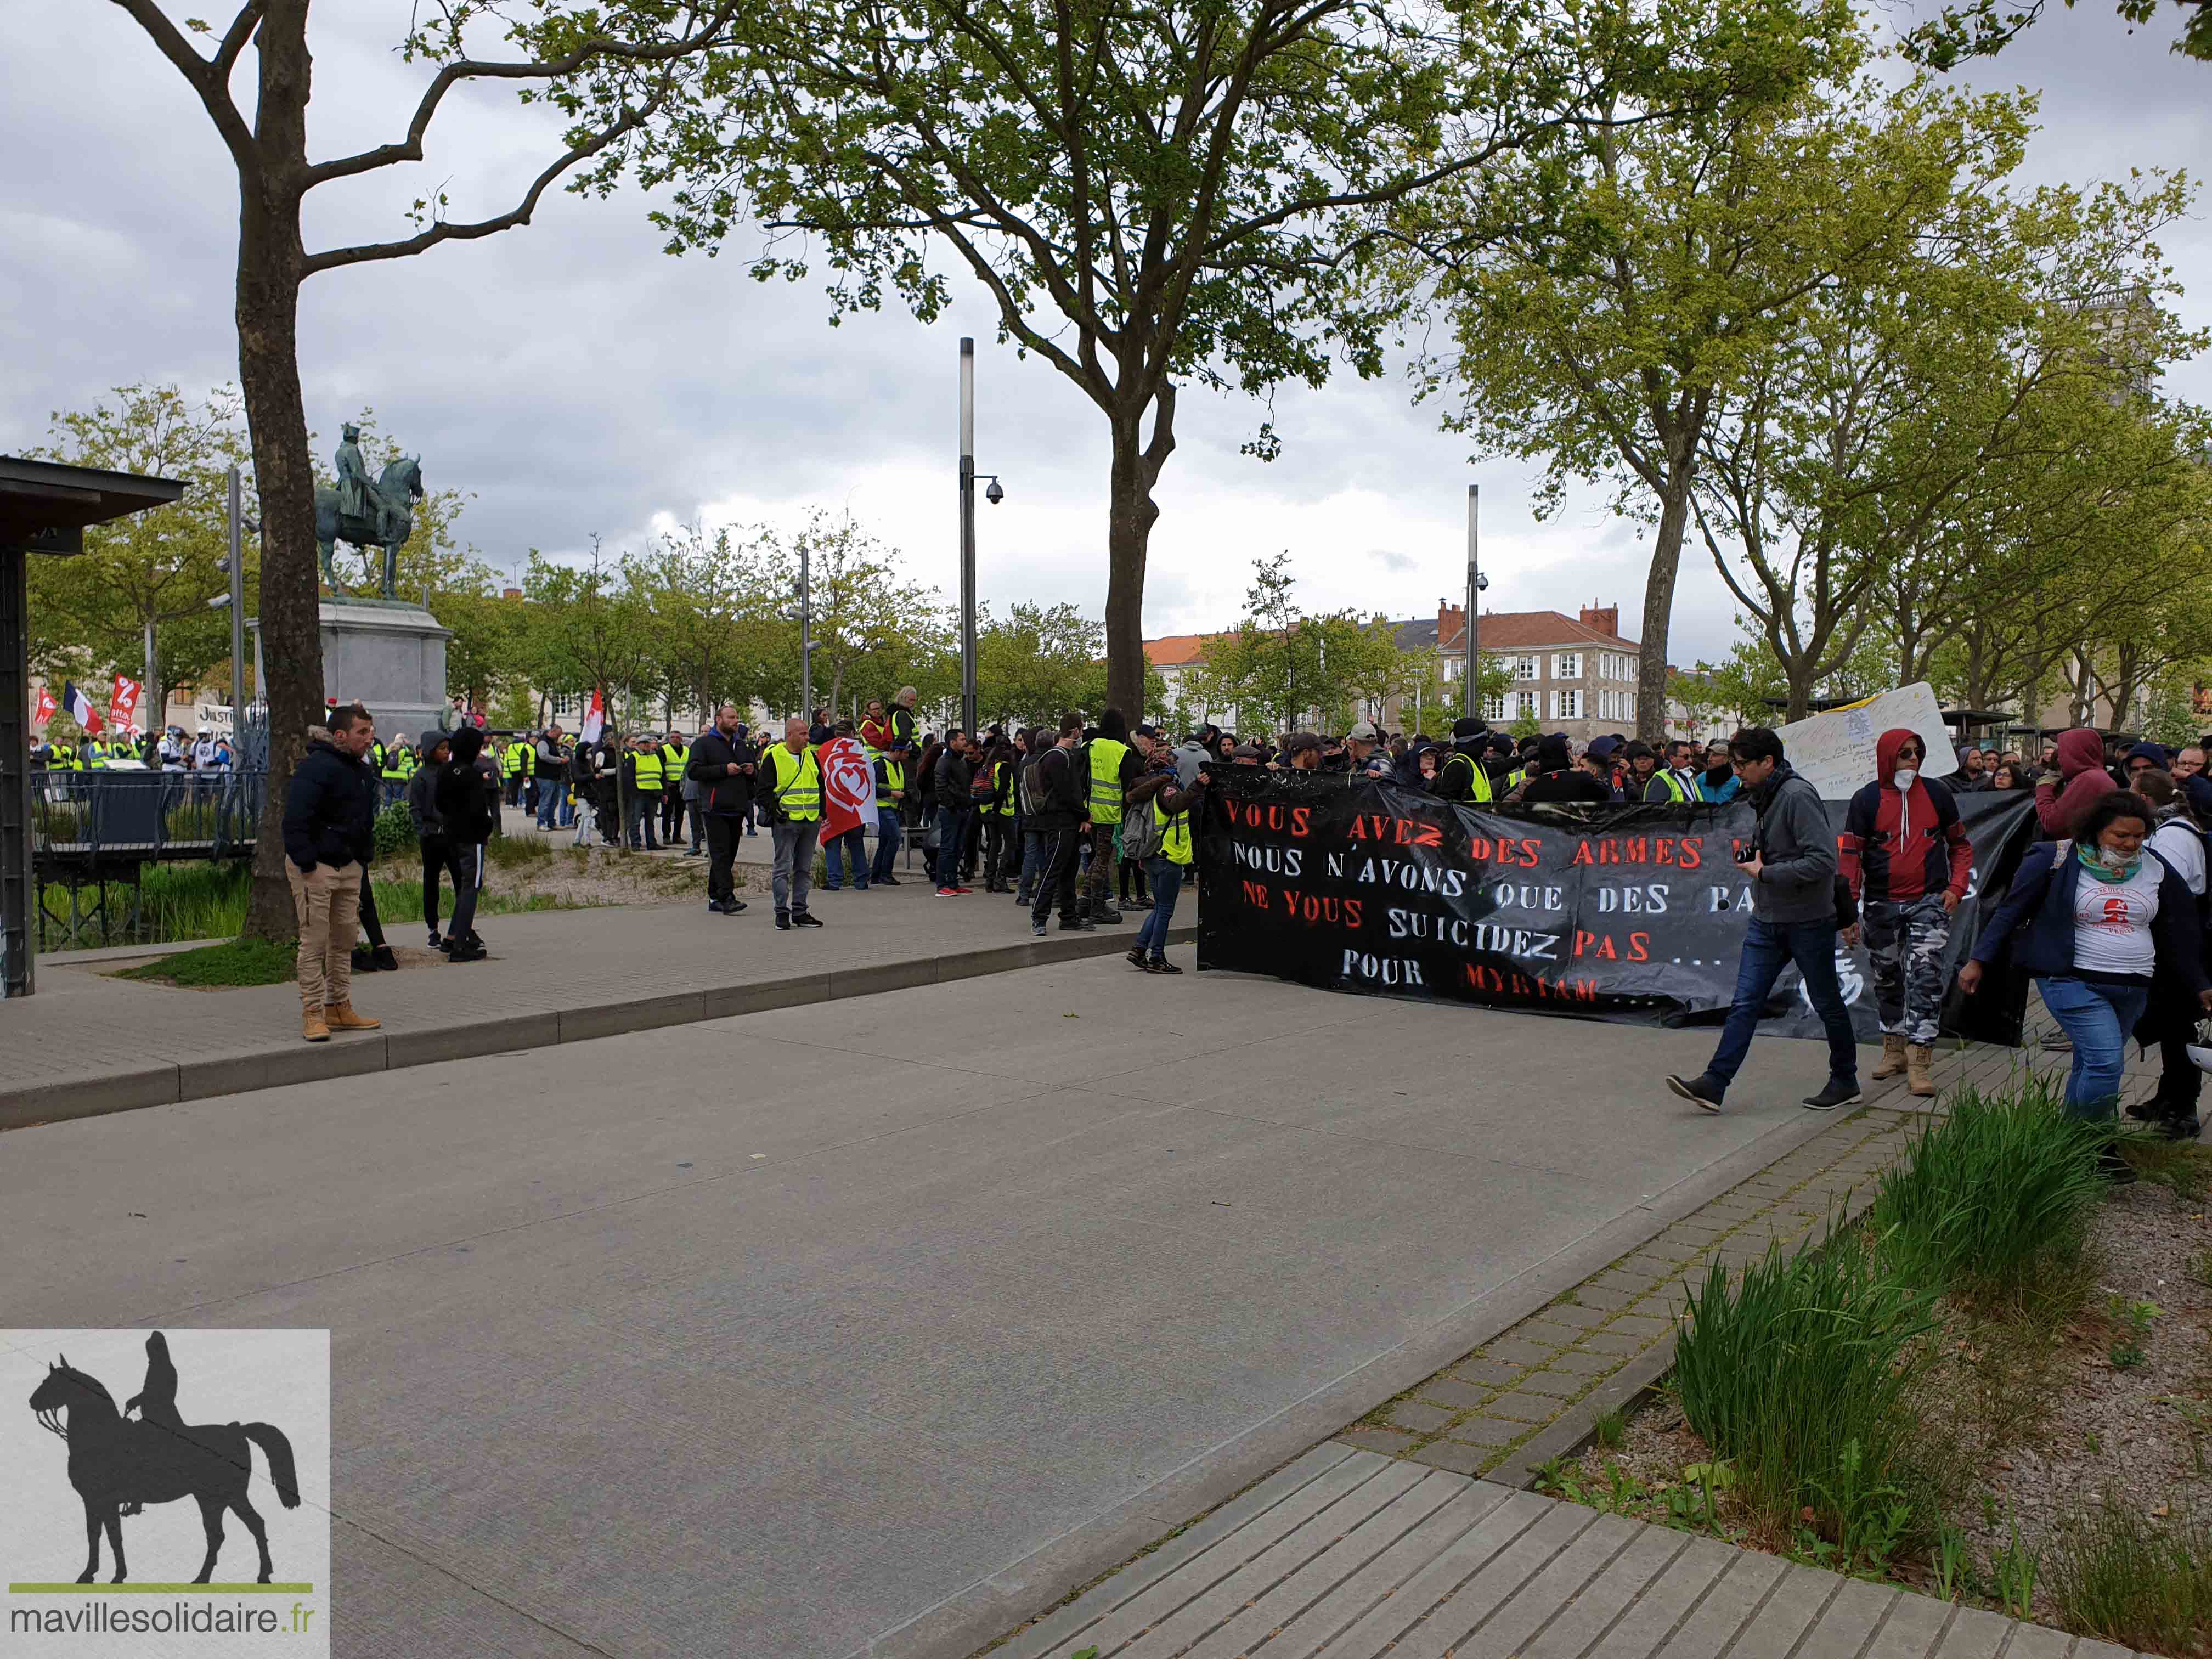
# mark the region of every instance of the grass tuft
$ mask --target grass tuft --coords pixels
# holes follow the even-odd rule
[[[1623,1411],[1616,1407],[1601,1413],[1595,1418],[1593,1426],[1596,1443],[1605,1449],[1618,1449],[1625,1443],[1626,1430],[1626,1419]]]
[[[2142,1180],[2168,1187],[2185,1200],[2202,1200],[2212,1188],[2212,1147],[2191,1142],[2171,1142],[2146,1134],[2124,1135],[2118,1142],[2120,1151]]]
[[[1905,1404],[1927,1367],[1929,1350],[1920,1339],[1936,1327],[1928,1297],[1879,1272],[1875,1261],[1851,1240],[1831,1237],[1824,1247],[1791,1258],[1777,1249],[1744,1268],[1737,1285],[1718,1263],[1690,1297],[1686,1325],[1678,1342],[1674,1386],[1691,1428],[1736,1469],[1741,1498],[1785,1529],[1809,1506],[1838,1540],[1847,1540],[1904,1502],[1914,1513],[1893,1534],[1918,1527],[1922,1522],[1907,1451],[1914,1427]]]
[[[280,983],[295,977],[295,945],[240,939],[172,955],[119,972],[115,977],[189,987],[242,987]]]
[[[486,857],[492,865],[503,868],[516,868],[550,863],[555,856],[555,849],[550,842],[530,836],[495,836],[486,845]]]
[[[2212,1528],[2199,1514],[2189,1514],[2161,1524],[2124,1504],[2083,1504],[2064,1518],[2052,1537],[2043,1564],[2044,1583],[2067,1628],[2136,1649],[2172,1655],[2193,1654],[2212,1618]]]
[[[2066,1115],[2049,1084],[2036,1080],[2011,1094],[1993,1097],[1969,1089],[1953,1095],[1948,1115],[1933,1121],[1915,1139],[1905,1158],[1884,1174],[1868,1218],[1886,1263],[1900,1278],[1977,1306],[2021,1309],[2081,1260],[2093,1212],[2108,1188],[2095,1157],[2108,1129]]]

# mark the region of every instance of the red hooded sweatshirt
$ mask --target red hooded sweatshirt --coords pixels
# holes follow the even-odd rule
[[[1969,880],[1973,854],[1949,789],[1940,781],[1917,775],[1910,790],[1900,792],[1893,785],[1899,751],[1906,742],[1919,740],[1910,728],[1893,728],[1882,733],[1877,742],[1878,779],[1856,793],[1847,807],[1844,829],[1838,836],[1839,864],[1855,897],[1905,902],[1947,890],[1963,899]]]
[[[2035,794],[2038,821],[2045,834],[2055,839],[2069,839],[2096,799],[2119,787],[2104,769],[2104,741],[2095,731],[2084,728],[2063,732],[2056,740],[2060,781],[2045,779],[2038,784]]]

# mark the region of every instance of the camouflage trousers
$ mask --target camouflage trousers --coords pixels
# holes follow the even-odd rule
[[[1863,906],[1862,936],[1872,963],[1880,1029],[1887,1035],[1904,1036],[1911,1045],[1932,1045],[1936,1039],[1944,988],[1942,957],[1949,939],[1951,919],[1943,908],[1941,893],[1902,902],[1870,899]]]

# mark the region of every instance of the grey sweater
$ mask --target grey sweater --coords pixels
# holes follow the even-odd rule
[[[1825,805],[1814,787],[1790,768],[1785,760],[1752,798],[1759,816],[1755,840],[1763,866],[1753,891],[1754,911],[1763,921],[1778,925],[1833,920],[1837,915],[1834,885],[1838,869],[1838,848]]]

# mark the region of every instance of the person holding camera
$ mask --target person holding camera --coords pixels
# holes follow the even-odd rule
[[[1827,1036],[1831,1073],[1825,1087],[1802,1103],[1813,1110],[1829,1111],[1859,1099],[1856,1044],[1837,969],[1838,849],[1819,791],[1789,765],[1779,737],[1769,728],[1752,727],[1737,732],[1729,746],[1735,772],[1759,817],[1751,848],[1739,850],[1736,866],[1749,886],[1753,912],[1747,923],[1731,1006],[1714,1055],[1701,1075],[1689,1080],[1669,1074],[1666,1083],[1674,1094],[1710,1113],[1720,1112],[1726,1090],[1744,1062],[1765,1005],[1784,967],[1796,963]]]

